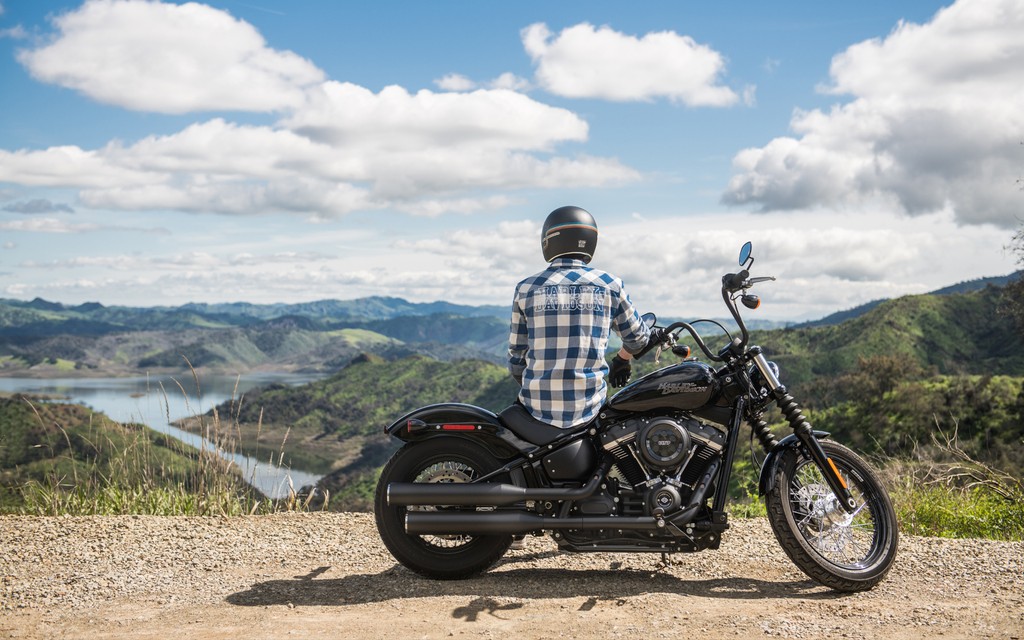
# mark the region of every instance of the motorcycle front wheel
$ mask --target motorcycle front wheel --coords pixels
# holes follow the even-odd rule
[[[445,437],[406,444],[391,458],[382,471],[375,494],[375,519],[381,539],[391,553],[402,565],[419,574],[433,579],[460,579],[469,577],[487,570],[503,556],[512,542],[512,535],[410,535],[405,532],[404,523],[407,510],[434,510],[441,507],[417,506],[392,506],[387,504],[387,485],[393,482],[470,482],[500,467],[500,463],[483,448],[467,440]]]
[[[777,539],[791,560],[806,574],[817,582],[839,591],[852,592],[869,590],[883,579],[895,560],[898,543],[898,527],[892,503],[875,470],[859,456],[845,446],[827,440],[821,442],[822,448],[835,464],[859,507],[852,514],[845,511],[828,485],[821,471],[811,459],[797,448],[787,450],[775,471],[774,481],[766,496],[769,521]]]

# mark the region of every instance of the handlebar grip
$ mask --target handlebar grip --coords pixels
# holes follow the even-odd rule
[[[634,359],[638,359],[641,358],[660,344],[660,341],[656,340],[653,335],[652,338],[648,341],[647,345],[638,352],[634,354],[632,354]]]
[[[723,286],[730,291],[734,291],[740,289],[749,276],[749,272],[747,270],[743,270],[737,273],[726,274],[723,278]]]

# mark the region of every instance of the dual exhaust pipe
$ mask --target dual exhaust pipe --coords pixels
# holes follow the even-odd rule
[[[596,530],[667,531],[676,536],[684,535],[681,528],[696,518],[720,464],[719,458],[710,464],[684,508],[666,518],[656,511],[654,516],[631,517],[601,516],[553,517],[525,511],[475,511],[461,510],[407,511],[405,518],[406,533],[413,535],[487,535],[520,534],[541,530]],[[592,496],[599,488],[608,468],[602,465],[584,486],[579,488],[528,488],[502,483],[390,483],[387,488],[387,501],[390,506],[475,507],[501,507],[527,501],[565,501],[580,500]]]

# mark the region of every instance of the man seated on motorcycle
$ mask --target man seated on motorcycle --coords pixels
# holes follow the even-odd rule
[[[649,328],[641,319],[629,298],[620,279],[608,273],[588,266],[596,249],[598,230],[593,216],[582,208],[567,205],[551,212],[544,223],[542,233],[542,252],[549,265],[545,270],[522,281],[516,287],[511,318],[508,369],[521,386],[518,400],[535,419],[560,428],[570,428],[592,421],[607,397],[606,377],[616,388],[627,383],[631,373],[631,361],[634,355],[646,352],[646,346],[662,341],[661,330]],[[611,330],[622,338],[622,347],[608,366],[605,355]]]

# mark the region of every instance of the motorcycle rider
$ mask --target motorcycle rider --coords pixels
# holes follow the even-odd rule
[[[593,216],[584,209],[574,206],[563,206],[549,213],[542,230],[542,252],[549,264],[546,269],[521,281],[516,287],[510,325],[508,369],[521,386],[518,400],[534,419],[561,428],[571,428],[591,421],[604,403],[607,393],[606,377],[616,387],[625,385],[631,374],[631,361],[635,355],[645,353],[647,345],[662,341],[661,330],[649,328],[641,319],[618,277],[589,266],[597,245],[598,229]],[[622,338],[622,347],[607,366],[605,355],[611,330]]]

